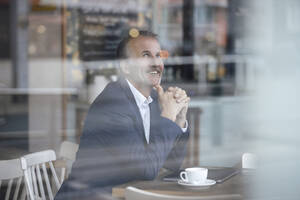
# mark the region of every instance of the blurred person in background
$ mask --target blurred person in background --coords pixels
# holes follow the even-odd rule
[[[148,31],[139,31],[135,29],[134,34],[129,34],[118,44],[117,55],[120,60],[120,66],[121,74],[118,81],[109,83],[103,91],[90,106],[80,141],[80,147],[69,179],[64,182],[55,199],[80,199],[84,197],[92,197],[110,195],[113,186],[136,180],[151,180],[158,176],[160,169],[165,168],[175,171],[179,170],[185,155],[186,144],[189,136],[186,118],[189,100],[184,90],[176,87],[171,87],[164,91],[160,84],[164,68],[161,48],[156,34]]]

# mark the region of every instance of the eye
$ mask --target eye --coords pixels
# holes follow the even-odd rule
[[[142,56],[145,58],[149,58],[150,56],[150,54],[148,53],[144,53]]]

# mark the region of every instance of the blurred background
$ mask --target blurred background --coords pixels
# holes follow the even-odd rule
[[[184,165],[221,166],[233,166],[239,162],[244,152],[256,153],[259,157],[262,171],[254,188],[257,194],[279,197],[279,191],[285,191],[286,198],[300,195],[295,187],[300,185],[298,170],[300,165],[299,133],[300,59],[300,2],[296,0],[263,0],[123,0],[0,0],[0,160],[16,158],[28,153],[52,148],[57,152],[62,141],[66,140],[79,143],[84,119],[90,104],[109,82],[117,79],[118,61],[115,56],[115,49],[120,40],[132,27],[150,30],[158,34],[163,49],[169,50],[169,58],[165,60],[165,69],[162,83],[164,87],[175,85],[186,90],[191,99],[189,114],[189,124],[191,132],[187,156]],[[281,185],[277,180],[284,180],[292,184]],[[269,190],[261,190],[262,187],[270,187]]]

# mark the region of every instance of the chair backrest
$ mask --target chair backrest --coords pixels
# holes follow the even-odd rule
[[[25,199],[26,192],[23,182],[24,184],[23,177],[23,171],[21,167],[21,163],[20,159],[13,159],[11,160],[1,160],[0,163],[0,189],[3,188],[1,189],[6,188],[5,197],[1,197],[1,193],[0,195],[0,199],[4,199],[7,200],[12,198],[14,200],[21,199]],[[22,191],[22,193],[20,193],[20,188]],[[12,191],[14,191],[13,195]]]
[[[76,154],[78,150],[79,146],[78,144],[68,141],[63,141],[60,148],[59,156],[60,158],[64,158],[66,159],[75,161],[76,157]]]
[[[29,154],[21,157],[21,164],[24,171],[25,181],[28,192],[31,200],[40,199],[46,200],[46,198],[53,199],[54,193],[57,192],[61,185],[58,178],[52,162],[56,160],[56,153],[52,150],[48,150]],[[54,180],[54,184],[50,184],[51,178],[55,179]],[[47,190],[46,194],[44,187],[45,183]],[[52,177],[49,172],[48,175],[49,167],[52,175]],[[41,172],[43,172],[43,178]]]
[[[67,176],[70,174],[72,166],[76,158],[76,154],[78,150],[79,146],[78,144],[71,142],[67,141],[63,141],[61,145],[59,154],[59,158],[65,161],[67,166],[66,167],[62,167],[61,170],[60,178],[61,184]],[[67,175],[66,173],[67,171]]]
[[[209,196],[179,196],[160,194],[146,191],[133,187],[129,186],[131,187],[127,187],[125,191],[125,199],[128,200],[175,200],[238,200],[242,199],[242,196],[238,194],[221,195]]]
[[[242,156],[242,168],[249,169],[256,169],[257,167],[257,156],[255,154],[251,153],[244,153]]]

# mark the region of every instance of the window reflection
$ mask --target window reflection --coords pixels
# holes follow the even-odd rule
[[[280,145],[289,145],[294,139],[283,136],[287,143],[283,142],[277,136],[266,132],[275,124],[297,119],[297,104],[293,101],[282,101],[287,98],[298,99],[297,92],[297,57],[299,28],[296,20],[299,16],[299,3],[295,0],[287,2],[267,1],[263,3],[234,0],[205,0],[201,1],[173,0],[113,0],[108,1],[96,0],[65,0],[57,1],[38,0],[22,1],[0,1],[0,151],[0,160],[17,158],[28,153],[49,149],[59,152],[61,143],[66,140],[79,144],[88,110],[91,104],[110,82],[119,80],[120,62],[116,55],[116,49],[120,41],[133,28],[140,30],[148,30],[157,33],[162,50],[168,51],[168,58],[163,60],[164,68],[161,85],[166,89],[171,86],[183,88],[191,99],[188,115],[188,121],[191,134],[182,168],[193,165],[231,167],[239,163],[243,152],[263,151],[265,143],[264,137],[277,138]],[[87,157],[88,170],[84,172],[90,176],[97,174],[98,167],[92,158]],[[272,122],[272,116],[278,115],[277,108],[281,102],[294,108],[288,111],[281,110],[283,117]],[[278,90],[283,91],[283,96],[273,89],[272,81],[283,81]],[[291,127],[283,126],[293,135],[297,125],[291,122]],[[297,151],[290,150],[287,146],[287,152],[294,155]],[[119,163],[125,162],[121,157]]]

